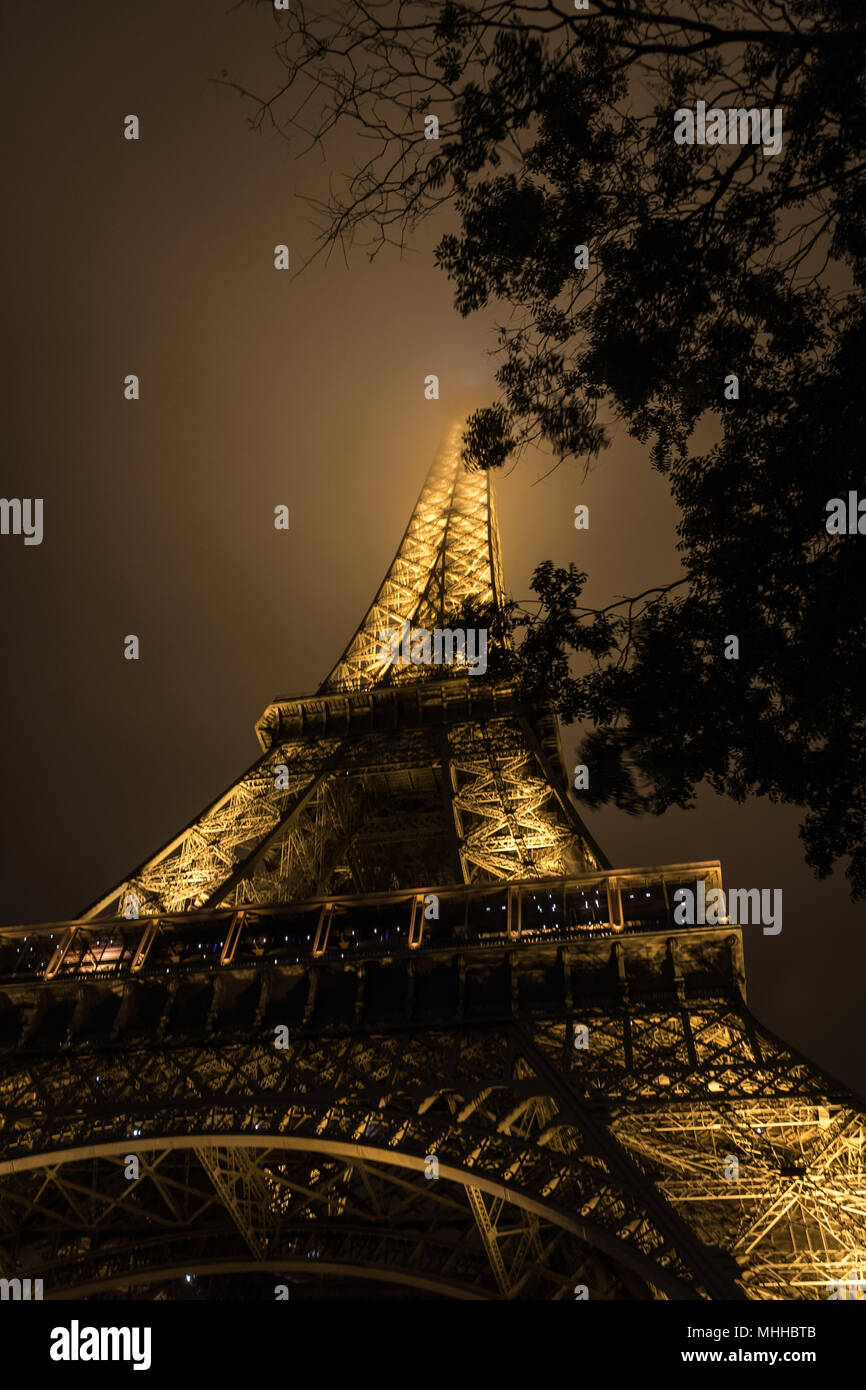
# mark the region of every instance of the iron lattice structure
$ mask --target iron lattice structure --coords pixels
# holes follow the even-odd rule
[[[294,1297],[450,1297],[475,1299],[818,1298],[866,1272],[865,1118],[855,1097],[762,1028],[747,1008],[740,927],[674,927],[670,905],[677,886],[722,882],[718,862],[613,870],[586,830],[562,769],[556,724],[547,710],[524,704],[497,659],[485,674],[396,663],[379,640],[384,630],[452,628],[473,612],[495,614],[502,601],[499,544],[488,475],[461,470],[457,427],[432,468],[386,580],[341,659],[315,696],[273,701],[256,725],[263,755],[191,824],[76,920],[0,931],[0,1278],[42,1278],[45,1297],[178,1297],[192,1275],[204,1296],[269,1297],[284,1283]]]

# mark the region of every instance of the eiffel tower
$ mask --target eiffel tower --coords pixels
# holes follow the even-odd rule
[[[351,642],[315,696],[276,698],[256,725],[262,756],[187,827],[73,921],[0,929],[0,1277],[43,1281],[44,1298],[445,1298],[522,1300],[817,1299],[866,1275],[864,1116],[854,1096],[760,1026],[746,1005],[741,928],[735,925],[676,927],[670,909],[678,886],[722,885],[718,861],[614,870],[586,830],[562,765],[556,724],[547,709],[522,703],[494,641],[486,674],[459,658],[443,665],[405,663],[383,633],[453,632],[469,612],[496,613],[502,601],[499,542],[489,475],[461,468],[456,426],[431,470],[387,576]]]

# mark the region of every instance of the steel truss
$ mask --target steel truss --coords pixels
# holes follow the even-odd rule
[[[546,710],[524,706],[507,677],[395,664],[379,643],[384,629],[445,627],[501,604],[499,545],[488,476],[460,470],[456,432],[433,466],[390,571],[358,631],[316,696],[274,700],[256,725],[262,757],[188,826],[74,921],[0,929],[0,1275],[42,1278],[48,1297],[172,1296],[186,1276],[259,1291],[284,1282],[301,1298],[315,1285],[337,1295],[372,1280],[382,1295],[480,1299],[817,1298],[865,1274],[864,1116],[859,1101],[761,1027],[746,1008],[740,933],[735,923],[684,931],[672,924],[671,893],[697,876],[721,884],[717,863],[612,871],[586,829],[562,774],[557,729]]]

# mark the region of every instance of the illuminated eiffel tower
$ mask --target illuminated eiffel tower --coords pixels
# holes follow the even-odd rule
[[[865,1121],[854,1097],[760,1027],[745,1005],[741,930],[735,925],[675,928],[670,904],[677,887],[722,883],[718,862],[612,870],[583,825],[561,763],[557,729],[548,711],[520,703],[492,625],[488,672],[452,665],[405,664],[382,635],[465,631],[473,613],[495,616],[502,599],[499,546],[488,475],[460,468],[458,428],[432,468],[385,582],[341,659],[315,696],[275,700],[256,725],[263,755],[189,826],[74,921],[0,929],[0,1278],[43,1280],[44,1297],[634,1299],[822,1298],[866,1273]]]

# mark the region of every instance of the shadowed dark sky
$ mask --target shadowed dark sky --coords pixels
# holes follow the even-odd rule
[[[40,547],[2,536],[4,714],[0,920],[49,921],[77,912],[181,827],[258,755],[252,724],[273,695],[312,691],[342,651],[387,567],[438,444],[453,417],[492,399],[491,319],[460,320],[431,254],[438,229],[427,228],[412,254],[319,262],[297,279],[273,269],[273,245],[286,242],[298,267],[313,247],[308,209],[298,195],[317,190],[329,172],[314,155],[301,163],[276,135],[250,133],[242,100],[210,80],[221,72],[269,94],[281,75],[270,50],[276,31],[269,9],[232,11],[204,0],[39,5],[7,0],[0,14],[5,189],[2,496],[45,498],[45,539]],[[750,1003],[761,1020],[843,1080],[866,1092],[866,1045],[861,1024],[864,908],[850,903],[842,876],[817,884],[802,859],[796,810],[753,802],[741,807],[706,793],[695,811],[637,820],[610,810],[587,818],[615,865],[634,866],[720,857],[729,886],[783,888],[785,927],[778,938],[745,928]],[[530,455],[497,481],[506,586],[523,599],[538,561],[575,562],[590,572],[587,601],[599,604],[676,576],[675,517],[666,488],[636,443],[619,434],[586,482],[577,466],[546,474],[550,460]],[[123,378],[141,376],[141,401],[123,400]],[[141,661],[123,660],[123,637],[140,636]],[[278,502],[292,509],[289,533],[272,528]],[[440,375],[441,401],[424,400],[424,376]],[[577,502],[590,505],[590,531],[573,530]],[[141,118],[140,141],[123,140],[125,114]]]

